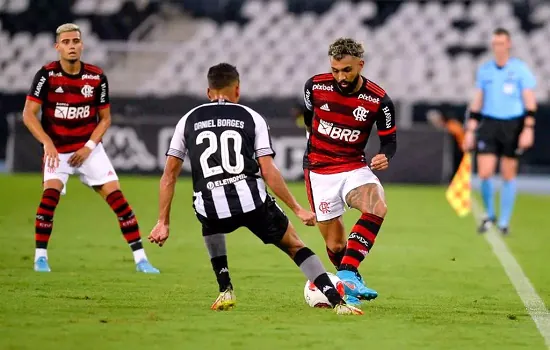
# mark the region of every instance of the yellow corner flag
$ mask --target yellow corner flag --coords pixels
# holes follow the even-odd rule
[[[446,192],[446,197],[449,203],[459,216],[463,217],[469,214],[471,210],[471,157],[470,153],[465,153],[457,171],[454,176]]]

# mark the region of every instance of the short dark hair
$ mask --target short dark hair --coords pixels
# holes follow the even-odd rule
[[[221,63],[216,65],[209,68],[207,75],[208,82],[209,88],[219,90],[227,87],[236,82],[239,82],[239,74],[235,66],[231,65],[227,63]]]
[[[509,31],[501,27],[498,27],[500,28],[496,28],[493,32],[493,35],[504,35],[510,38],[511,36]]]
[[[349,38],[339,38],[329,46],[328,55],[333,58],[339,61],[345,56],[348,55],[359,58],[363,58],[364,52],[363,45],[353,39]]]

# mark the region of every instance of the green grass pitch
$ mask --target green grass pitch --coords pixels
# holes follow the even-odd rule
[[[101,199],[74,177],[70,180],[67,195],[62,198],[57,210],[49,252],[51,274],[37,274],[32,269],[34,250],[34,217],[41,191],[39,175],[0,176],[0,349],[336,349],[545,349],[542,338],[486,241],[475,233],[475,224],[471,217],[458,219],[444,200],[444,187],[405,186],[386,186],[389,211],[374,248],[360,268],[369,286],[379,291],[379,299],[362,305],[366,315],[359,317],[340,317],[327,310],[310,309],[303,300],[304,278],[292,261],[274,247],[264,245],[248,231],[240,230],[228,236],[229,262],[238,302],[237,308],[230,312],[213,312],[208,308],[217,295],[217,286],[191,205],[191,182],[187,179],[180,180],[172,212],[171,237],[163,248],[144,242],[150,261],[163,272],[155,277],[136,273],[131,254],[119,231],[115,216]],[[549,197],[521,195],[518,199],[512,225],[512,235],[506,238],[508,245],[546,305],[550,305],[550,277],[547,252],[550,245]],[[157,221],[158,177],[122,177],[123,191],[136,212],[144,237]],[[318,229],[303,226],[291,217],[303,240],[330,266]],[[290,186],[303,205],[307,204],[303,183]],[[345,216],[347,230],[357,221],[358,213],[350,210]]]

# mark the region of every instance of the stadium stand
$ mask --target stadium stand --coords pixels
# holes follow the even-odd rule
[[[470,97],[477,65],[489,57],[488,39],[494,27],[503,26],[512,31],[516,55],[527,61],[539,79],[538,99],[548,99],[550,72],[546,43],[550,34],[550,4],[539,2],[534,9],[524,2],[443,1],[413,2],[358,1],[236,0],[171,1],[172,9],[183,9],[185,13],[170,11],[170,21],[157,21],[149,36],[133,44],[139,49],[122,55],[112,55],[113,47],[120,46],[117,52],[123,51],[125,46],[120,40],[127,40],[133,31],[151,15],[164,17],[161,4],[149,1],[99,0],[60,1],[67,3],[66,12],[49,10],[48,0],[9,0],[1,2],[0,63],[2,79],[0,91],[25,91],[35,67],[56,56],[50,47],[53,40],[52,29],[62,22],[73,20],[83,27],[86,49],[85,60],[116,71],[119,78],[113,86],[113,93],[124,90],[126,94],[160,96],[181,95],[200,96],[204,93],[203,71],[210,65],[224,60],[237,65],[243,74],[243,93],[252,98],[298,96],[308,75],[327,70],[326,47],[337,36],[353,36],[365,43],[367,53],[366,74],[390,91],[394,99],[463,102]],[[147,48],[148,43],[160,41],[169,44],[160,50],[154,46]],[[137,57],[148,49],[153,58],[147,60]],[[136,72],[146,72],[139,77]]]

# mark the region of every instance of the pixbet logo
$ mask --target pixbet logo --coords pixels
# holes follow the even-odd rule
[[[366,101],[370,102],[374,104],[378,104],[380,103],[380,99],[378,98],[374,98],[371,96],[367,94],[360,94],[358,97],[358,99],[362,99]]]
[[[314,84],[313,86],[313,90],[333,91],[333,86],[329,86],[320,84]]]

